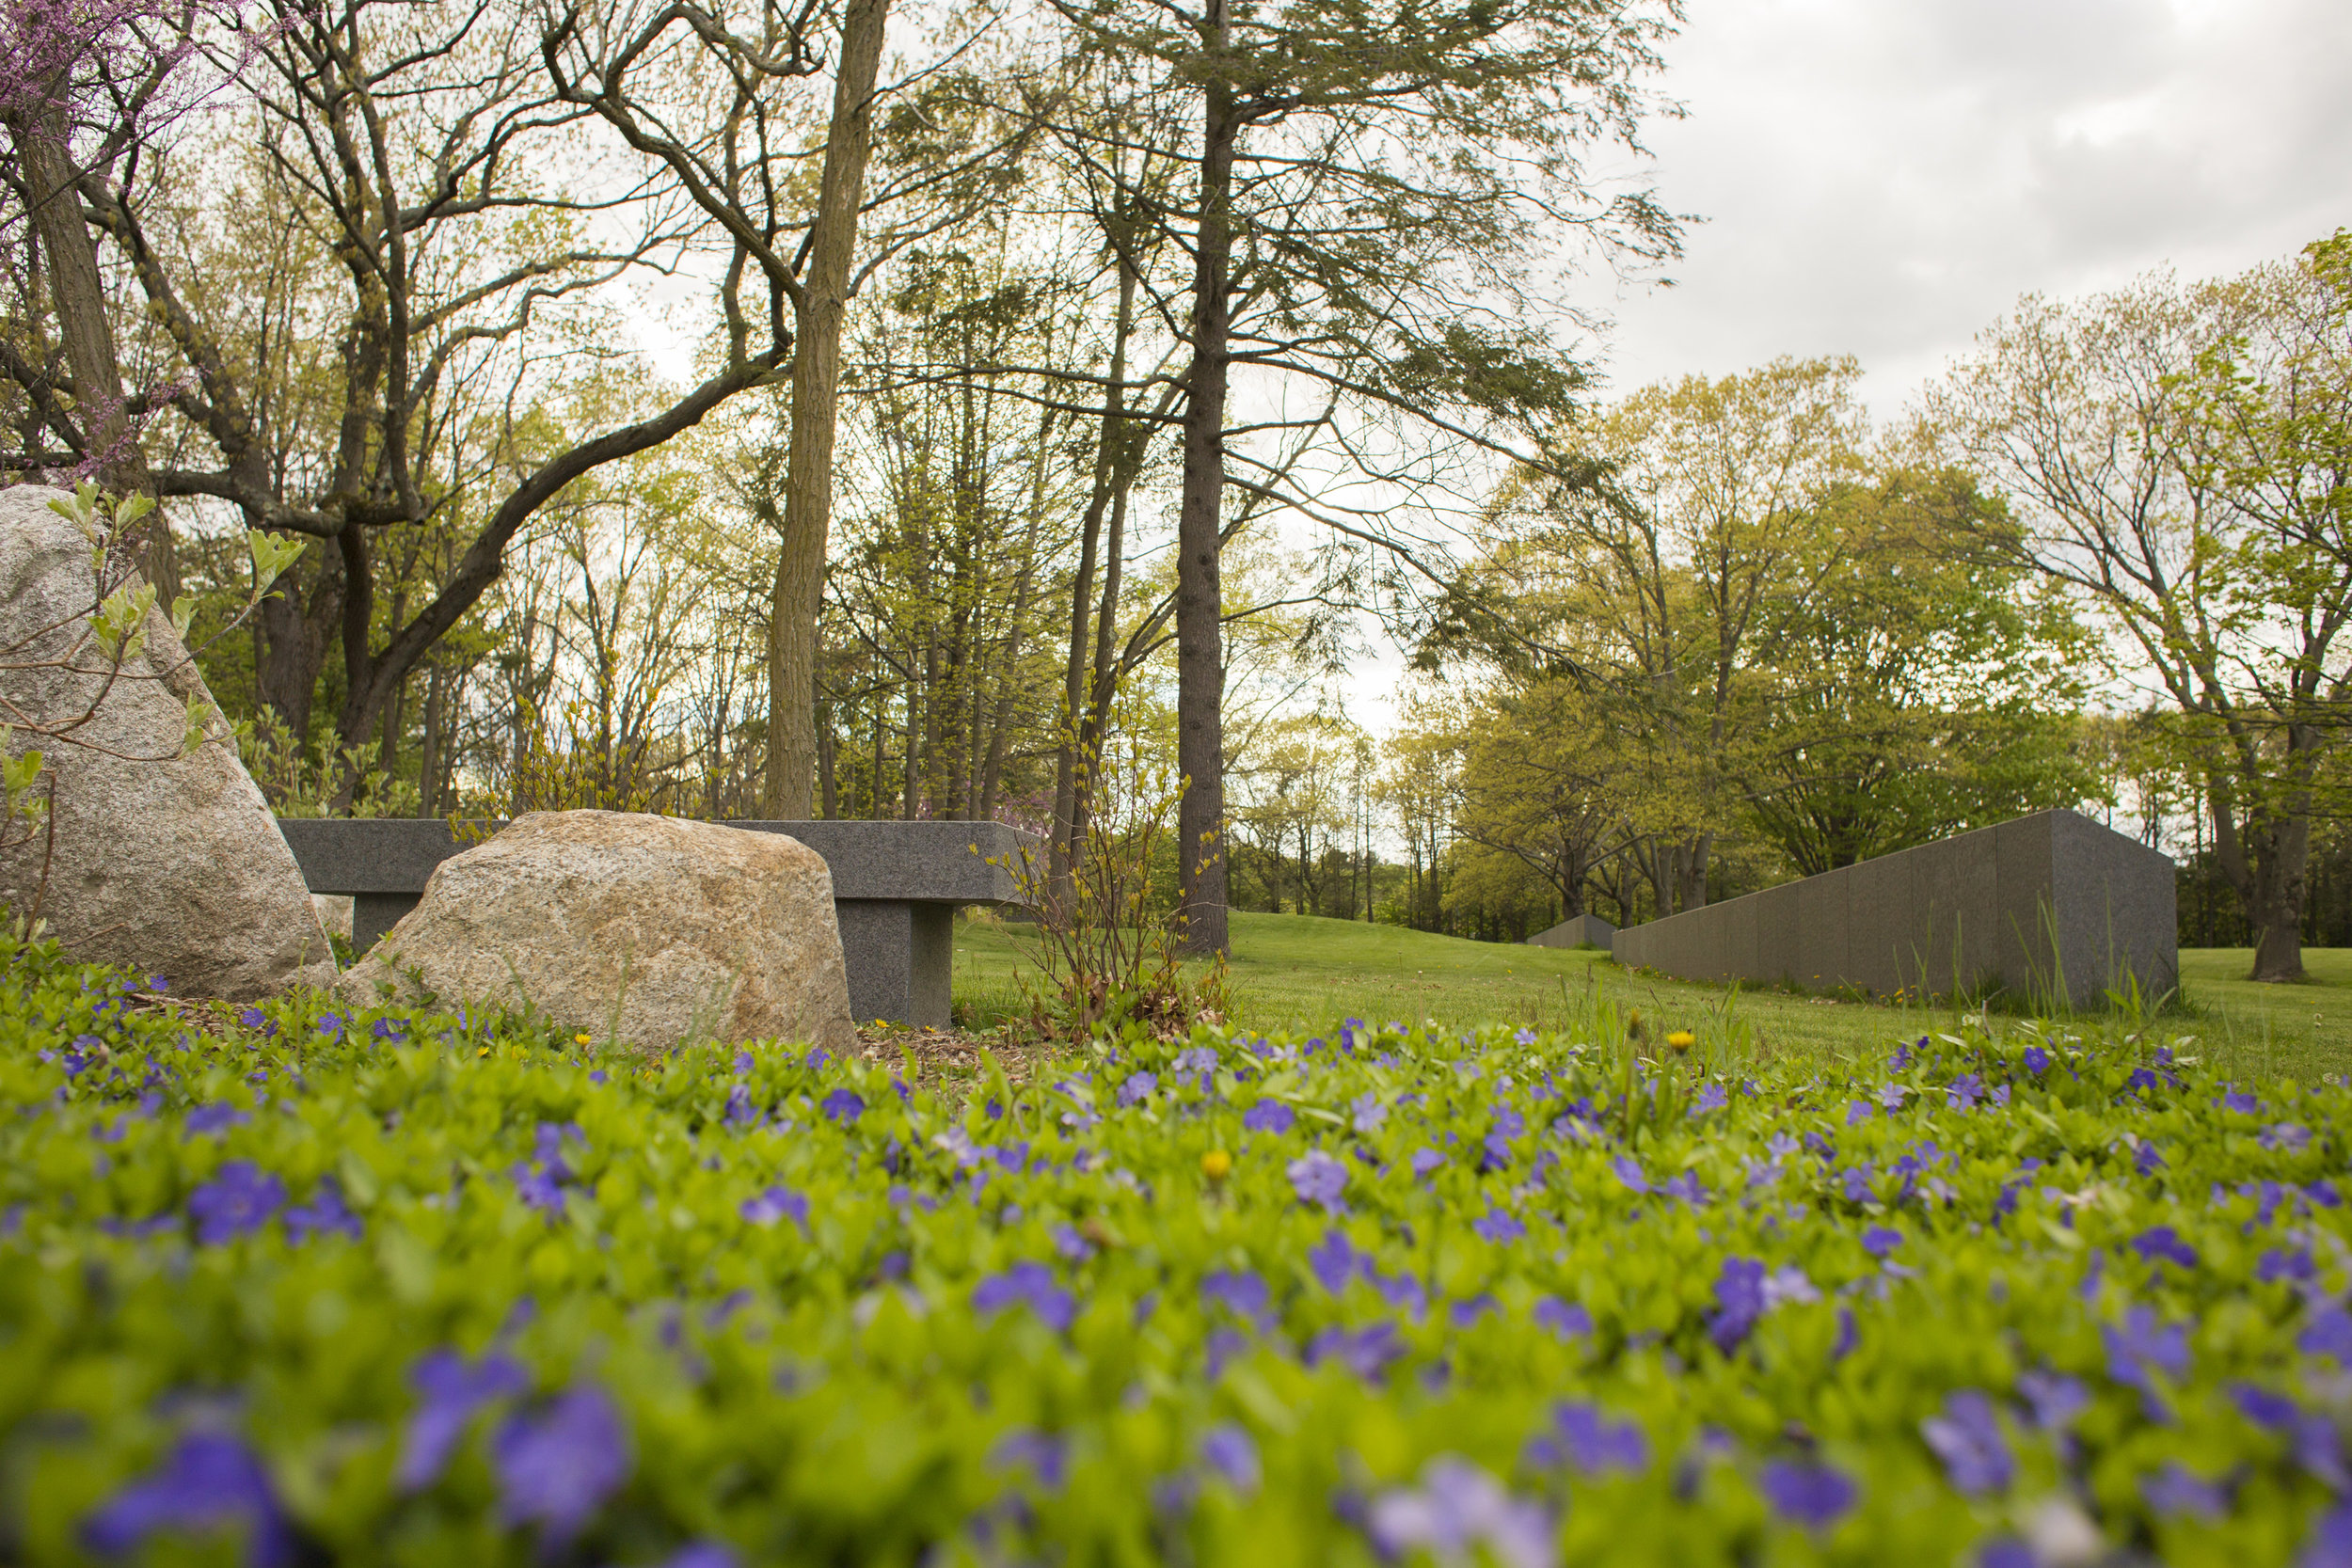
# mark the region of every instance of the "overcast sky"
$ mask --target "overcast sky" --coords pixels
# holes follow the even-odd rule
[[[2193,277],[2235,272],[2352,223],[2352,4],[2344,0],[1688,0],[1688,26],[1670,46],[1663,89],[1687,106],[1688,119],[1654,126],[1656,189],[1669,209],[1696,214],[1673,290],[1624,290],[1609,355],[1617,388],[1692,372],[1722,374],[1785,354],[1853,353],[1865,364],[1867,394],[1882,418],[2024,292],[2067,296],[2109,286],[2163,264]]]

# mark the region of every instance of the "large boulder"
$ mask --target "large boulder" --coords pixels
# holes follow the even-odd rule
[[[418,1002],[417,983],[444,1002],[536,1007],[564,1027],[644,1047],[774,1037],[816,1043],[843,1055],[855,1042],[828,863],[791,837],[649,815],[584,810],[523,815],[485,842],[439,863],[420,900],[340,982],[341,994],[356,1006],[371,1005],[387,993],[403,1002]]]
[[[326,987],[336,978],[331,951],[296,864],[262,794],[237,757],[232,734],[214,710],[202,744],[180,755],[191,696],[212,707],[201,678],[162,613],[149,615],[147,648],[105,686],[105,662],[87,641],[94,589],[90,544],[74,524],[48,508],[63,492],[35,485],[0,489],[0,718],[52,722],[80,715],[103,692],[93,719],[63,740],[18,733],[14,747],[41,750],[55,779],[52,831],[0,851],[0,902],[20,914],[30,910],[48,870],[41,913],[76,958],[130,964],[167,976],[174,993],[238,1000],[261,999],[296,983]]]

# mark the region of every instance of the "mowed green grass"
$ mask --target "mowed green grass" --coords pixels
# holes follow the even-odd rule
[[[1597,950],[1564,951],[1470,941],[1390,927],[1300,916],[1236,912],[1230,976],[1235,1026],[1263,1032],[1324,1030],[1343,1019],[1422,1021],[1457,1029],[1488,1022],[1587,1032],[1629,1030],[1637,1011],[1646,1038],[1682,1028],[1699,1036],[1701,1053],[1724,1065],[1759,1056],[1809,1056],[1831,1062],[1859,1059],[1957,1021],[1950,1006],[1883,1004],[1635,976]],[[2158,1032],[2192,1040],[2233,1072],[2306,1079],[2352,1071],[2352,950],[2306,950],[2309,982],[2288,986],[2252,984],[2247,950],[2185,950],[2183,993],[2157,1022]],[[959,1019],[983,1028],[1023,1009],[1019,975],[1034,973],[1034,929],[981,917],[957,925],[955,992]],[[2114,1020],[2083,1019],[2082,1027],[2113,1027]]]

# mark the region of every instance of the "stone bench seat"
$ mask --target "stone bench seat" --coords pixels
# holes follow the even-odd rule
[[[739,820],[725,824],[741,830],[787,834],[823,857],[830,870],[853,1018],[944,1028],[950,1019],[953,915],[959,906],[1024,903],[1010,867],[1042,843],[1037,836],[999,823],[836,819],[802,821]],[[353,896],[352,945],[362,953],[418,903],[436,866],[465,849],[444,819],[288,819],[278,823],[311,892]]]

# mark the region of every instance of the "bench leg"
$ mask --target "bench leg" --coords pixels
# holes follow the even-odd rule
[[[364,955],[379,938],[420,902],[421,895],[407,893],[361,893],[354,895],[353,922],[351,940],[355,956]]]
[[[878,900],[836,900],[836,919],[842,941],[851,1014],[859,1023],[880,1020],[923,1027],[944,1027],[949,1022],[951,1008],[953,905]]]

